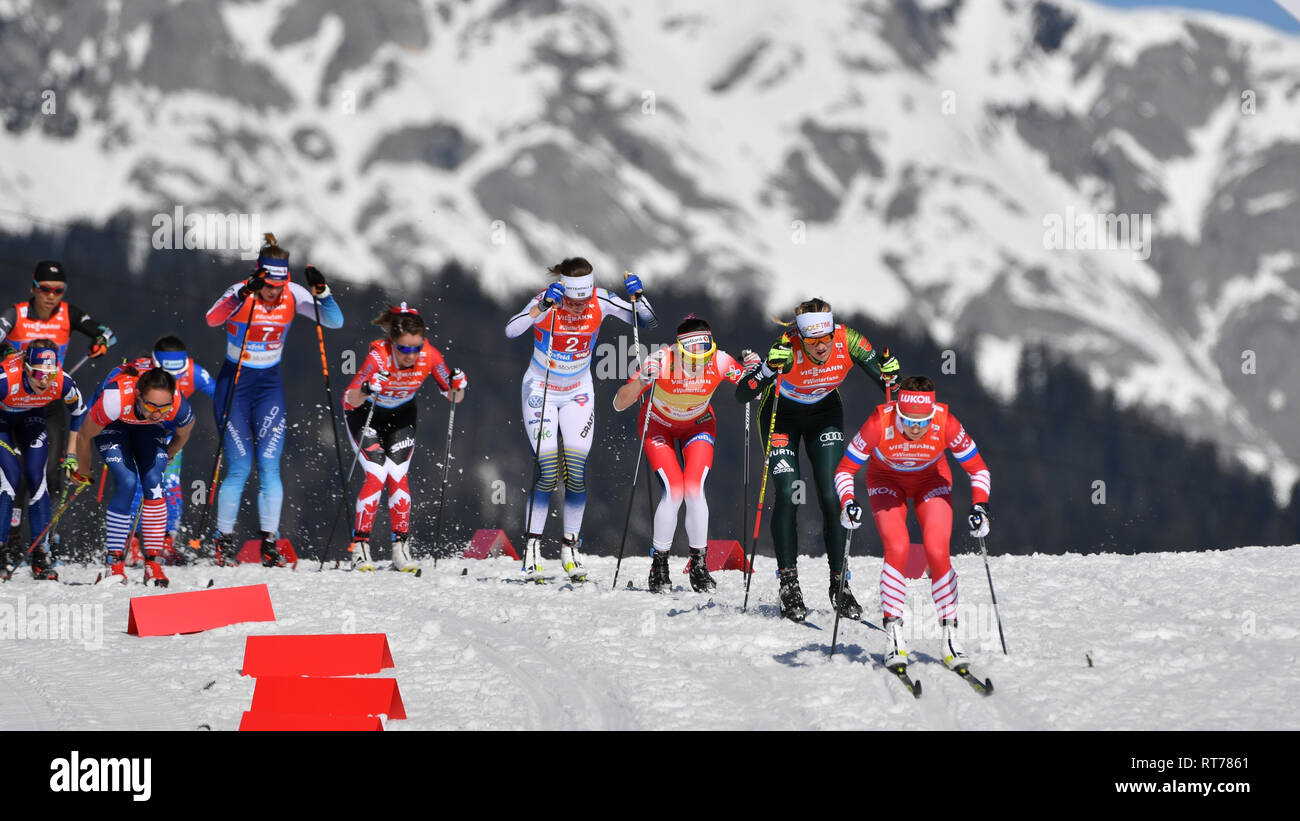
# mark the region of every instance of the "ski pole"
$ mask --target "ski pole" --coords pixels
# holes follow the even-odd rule
[[[50,521],[45,528],[26,551],[29,555],[37,545],[39,545],[46,535],[80,493],[84,486],[78,486],[72,493],[59,507],[52,516]]]
[[[985,541],[983,537],[977,537],[983,556],[993,604],[995,611],[995,616],[998,626],[1000,640],[1004,655],[1008,654],[1006,649],[1005,638],[998,608],[996,596],[993,585],[987,550],[985,545]]]
[[[763,477],[760,486],[760,494],[756,514],[755,524],[751,536],[754,547],[754,559],[756,559],[756,543],[759,536],[761,520],[764,506],[765,490],[770,469],[770,460],[771,444],[774,433],[777,410],[777,406],[779,399],[780,374],[778,372],[773,388],[770,424],[765,450],[765,460]],[[742,612],[746,611],[753,571],[753,560],[751,560],[746,579],[746,594],[743,602]],[[760,404],[760,418],[761,416],[761,402]]]
[[[841,617],[839,602],[842,596],[844,584],[848,574],[847,566],[852,530],[847,531],[842,561],[840,577],[836,593],[834,605],[836,611],[830,655],[832,658],[836,648],[839,621]]]
[[[251,329],[253,315],[256,307],[256,296],[250,293],[231,316],[237,317],[246,303],[250,305],[248,318],[245,326],[238,360],[223,412],[222,421],[207,502],[196,538],[190,539],[190,544],[196,553],[200,552],[201,542],[210,521],[211,511],[217,494],[218,473],[220,469],[224,438],[228,429],[230,414],[234,396],[242,370],[248,336]],[[249,299],[255,300],[250,304]]]
[[[557,302],[549,309],[552,314],[547,340],[543,392],[535,448],[535,454],[533,475],[528,495],[528,508],[526,519],[524,537],[526,551],[534,511],[536,487],[540,479],[540,452],[543,432],[546,424],[547,403],[555,323],[560,306]],[[558,430],[558,417],[556,423]]]
[[[352,465],[347,474],[344,489],[344,494],[339,504],[327,539],[320,551],[318,572],[322,570],[340,518],[348,499],[347,486],[360,459],[364,441],[369,436],[375,435],[375,431],[370,427],[376,404],[372,396],[365,421],[362,426],[356,444],[356,451]]]
[[[434,565],[436,569],[438,556],[441,551],[441,541],[443,530],[444,515],[449,476],[449,469],[451,454],[452,438],[454,434],[454,419],[456,403],[454,399],[454,390],[449,395],[449,416],[447,434],[447,446],[444,464],[438,516],[438,524],[437,533],[434,544]]]
[[[635,496],[635,492],[639,478],[639,471],[644,453],[644,444],[648,428],[651,411],[651,406],[647,403],[644,408],[645,418],[642,429],[634,471],[632,486],[630,490],[624,526],[620,543],[620,547],[612,589],[616,589],[618,577],[621,566],[621,561],[624,554],[631,513]]]
[[[96,500],[97,504],[102,503],[104,491],[104,487],[106,483],[107,473],[107,466],[106,464],[102,466],[100,485],[97,491],[97,496]]]
[[[637,454],[632,486],[629,492],[629,497],[619,554],[616,564],[616,571],[611,589],[616,589],[618,577],[621,567],[621,560],[624,554],[626,541],[632,508],[642,459],[644,455],[644,443],[650,416],[650,408],[646,406],[644,423]],[[639,342],[639,315],[637,309],[637,297],[632,296],[632,311],[634,343],[633,352],[637,359],[638,372],[645,366],[641,356],[641,350]],[[625,270],[625,280],[630,274]]]
[[[753,539],[749,538],[747,527],[749,506],[750,474],[751,402],[746,402],[744,414],[744,435],[745,439],[743,453],[743,491],[742,514],[740,533],[746,542],[745,547],[746,560],[743,570],[747,573],[752,569],[752,550],[755,543]]]
[[[67,371],[67,374],[70,376],[76,372],[79,368],[87,362],[89,358],[89,354],[84,355],[71,370]]]
[[[336,457],[341,485],[341,491],[345,499],[348,494],[348,488],[347,481],[344,477],[338,419],[332,396],[327,356],[320,317],[319,299],[313,289],[313,303],[315,314],[317,336],[328,406],[330,410],[336,448]]]

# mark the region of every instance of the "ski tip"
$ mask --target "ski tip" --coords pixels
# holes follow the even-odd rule
[[[920,681],[916,681],[912,693],[915,699],[921,698],[922,694],[922,684]]]
[[[213,587],[215,582],[215,579],[210,578],[207,585],[206,585],[205,589],[209,589]]]

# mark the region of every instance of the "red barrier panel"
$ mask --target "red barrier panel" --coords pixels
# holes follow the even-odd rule
[[[925,573],[928,568],[927,560],[923,543],[911,543],[907,561],[904,570],[904,576],[909,579],[920,579]]]
[[[738,540],[718,540],[710,539],[707,543],[708,548],[706,564],[710,572],[722,570],[745,570],[746,566],[744,549]],[[684,565],[682,573],[687,573],[688,569]]]
[[[129,608],[128,634],[142,636],[157,636],[200,632],[242,622],[276,621],[266,584],[226,588],[214,588],[199,591],[132,597]]]
[[[272,676],[257,679],[251,707],[253,712],[334,714],[339,715],[377,715],[384,712],[390,719],[405,719],[406,716],[396,680],[392,678],[357,678],[287,677]]]
[[[462,554],[462,558],[473,559],[486,559],[504,555],[519,561],[519,556],[513,547],[505,531],[498,529],[492,530],[480,529],[475,531],[469,546]]]
[[[245,542],[236,557],[239,564],[261,564],[261,539],[253,539]],[[276,543],[276,549],[289,567],[295,570],[299,559],[295,549],[287,538],[279,538]]]
[[[271,676],[343,676],[372,674],[394,666],[386,634],[364,634],[288,635],[251,635],[246,638],[242,675],[258,677]]]
[[[382,722],[378,716],[334,715],[326,714],[298,714],[245,711],[239,727],[239,731],[383,731]]]

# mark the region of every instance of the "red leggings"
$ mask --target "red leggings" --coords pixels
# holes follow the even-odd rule
[[[652,539],[655,550],[666,551],[671,549],[676,528],[679,509],[685,500],[688,547],[702,549],[707,546],[708,508],[703,485],[712,466],[716,425],[711,409],[698,420],[670,425],[664,423],[656,416],[651,417],[646,436],[645,450],[651,470],[660,480],[663,492],[655,512]],[[685,467],[679,463],[675,447],[681,444]]]
[[[883,543],[884,561],[881,577],[881,594],[882,608],[886,616],[902,617],[906,595],[906,580],[902,572],[907,562],[911,541],[906,521],[908,499],[913,500],[922,531],[922,539],[931,578],[932,593],[941,618],[955,618],[957,605],[957,580],[950,561],[950,540],[952,528],[951,479],[931,470],[913,477],[882,471],[878,474],[868,469],[867,484],[871,510]]]

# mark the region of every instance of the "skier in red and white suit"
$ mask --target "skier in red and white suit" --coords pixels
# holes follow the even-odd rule
[[[396,307],[388,306],[372,323],[386,330],[388,337],[371,342],[368,353],[342,399],[350,439],[366,474],[356,503],[353,536],[349,549],[353,570],[374,571],[370,550],[371,530],[382,492],[387,488],[392,540],[393,569],[417,574],[421,567],[409,552],[410,495],[407,476],[416,441],[417,406],[414,399],[422,384],[431,376],[443,396],[458,404],[463,398],[469,381],[461,369],[449,369],[440,351],[426,339],[427,325],[418,311],[403,302]]]
[[[957,577],[950,561],[952,475],[943,454],[949,449],[970,477],[973,506],[968,517],[971,535],[982,538],[989,532],[990,473],[972,440],[946,404],[936,402],[934,383],[926,377],[909,377],[901,381],[897,401],[879,405],[852,440],[837,469],[834,482],[842,507],[841,523],[850,530],[860,527],[863,513],[854,496],[854,476],[869,459],[866,480],[871,509],[883,543],[884,557],[880,588],[885,630],[889,641],[885,667],[907,665],[907,652],[901,629],[906,590],[904,568],[911,543],[906,523],[908,499],[912,499],[921,528],[934,598],[943,629],[944,661],[953,668],[969,663],[956,640],[958,592]]]
[[[652,593],[671,589],[668,561],[681,505],[686,504],[686,527],[690,557],[688,569],[693,590],[704,593],[716,587],[706,564],[708,512],[703,486],[713,461],[716,422],[710,399],[723,380],[736,385],[745,372],[741,364],[724,351],[718,350],[707,321],[691,316],[677,327],[676,346],[660,349],[647,358],[642,368],[618,391],[613,402],[616,412],[630,408],[641,394],[652,389],[650,400],[641,407],[637,426],[645,431],[645,451],[652,471],[659,477],[663,491],[654,516],[649,587]],[[756,354],[748,355],[746,365],[753,367],[761,362]],[[676,445],[681,445],[684,466],[677,461]]]

